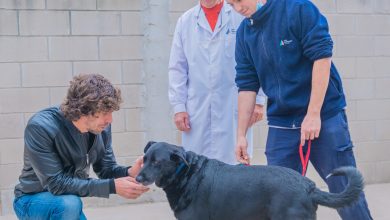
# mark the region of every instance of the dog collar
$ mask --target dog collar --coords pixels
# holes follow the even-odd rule
[[[175,173],[176,175],[180,173],[186,165],[184,162],[181,162],[179,166],[179,168],[178,166]]]

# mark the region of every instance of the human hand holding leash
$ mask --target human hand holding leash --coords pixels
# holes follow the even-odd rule
[[[118,178],[114,180],[116,193],[117,194],[125,198],[130,199],[135,199],[139,197],[141,195],[149,190],[149,188],[139,183],[132,177],[121,177],[123,178]]]
[[[190,128],[189,116],[187,112],[179,112],[174,115],[174,122],[178,130],[182,131],[187,132],[191,129]]]
[[[236,158],[238,162],[242,164],[249,165],[250,163],[250,159],[248,155],[247,150],[248,144],[245,136],[239,136],[241,137],[237,137],[237,142],[235,150]]]
[[[310,113],[308,113],[305,117],[301,125],[301,133],[300,144],[303,145],[304,145],[306,140],[314,140],[314,139],[319,137],[320,132],[321,128],[321,121],[320,114],[314,113],[316,114]]]

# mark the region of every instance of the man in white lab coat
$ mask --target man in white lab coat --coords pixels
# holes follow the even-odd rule
[[[243,18],[222,0],[200,0],[199,4],[187,11],[178,19],[171,50],[169,66],[169,99],[174,111],[174,121],[177,127],[182,133],[182,144],[185,149],[231,164],[237,164],[234,151],[236,140],[237,116],[237,98],[238,92],[235,82],[235,54],[236,31]],[[265,99],[264,94],[260,88],[257,100],[255,110],[252,116],[251,125],[263,118],[263,107]],[[248,132],[248,154],[252,155],[252,133]]]

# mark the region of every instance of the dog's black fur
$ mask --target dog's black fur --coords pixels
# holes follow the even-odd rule
[[[322,191],[315,187],[315,183],[291,169],[274,166],[251,166],[231,165],[196,154],[190,151],[186,152],[183,148],[163,142],[149,142],[145,148],[144,165],[136,179],[140,183],[147,185],[154,183],[165,191],[170,205],[177,219],[182,220],[269,220],[311,220],[316,219],[316,212],[318,204],[334,208],[339,208],[347,206],[358,200],[359,196],[363,189],[363,179],[360,173],[353,167],[344,167],[336,169],[331,176],[346,175],[349,181],[347,188],[339,194],[335,194]]]

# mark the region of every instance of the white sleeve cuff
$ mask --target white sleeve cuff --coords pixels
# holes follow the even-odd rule
[[[174,114],[178,113],[179,112],[186,112],[186,108],[185,104],[178,104],[174,106],[173,111],[174,109]]]

